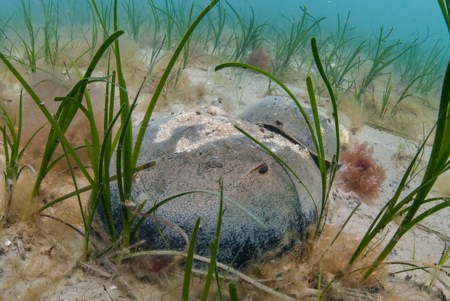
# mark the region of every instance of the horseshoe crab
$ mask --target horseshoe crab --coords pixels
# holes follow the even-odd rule
[[[280,163],[233,127],[233,121],[229,117],[194,113],[184,113],[179,115],[152,121],[146,135],[139,159],[140,163],[155,161],[154,166],[138,172],[134,182],[131,206],[137,206],[138,202],[145,200],[144,212],[150,209],[163,199],[182,192],[200,189],[206,189],[219,192],[219,179],[223,179],[224,193],[225,197],[222,215],[222,227],[217,261],[237,267],[241,267],[251,260],[260,257],[263,253],[276,247],[289,236],[303,233],[306,227],[315,222],[320,203],[320,175],[317,167],[309,154],[302,148],[280,135],[261,131],[260,127],[251,123],[238,121],[239,125],[266,145],[289,165],[301,179],[302,184]],[[211,242],[214,238],[219,208],[219,196],[206,193],[193,193],[173,200],[158,208],[152,215],[147,218],[138,231],[136,239],[146,241],[141,247],[145,249],[163,249],[182,250],[187,247],[183,232],[191,236],[196,219],[200,217],[200,228],[196,244],[196,254],[208,256]],[[116,229],[120,232],[122,226],[121,209],[122,205],[118,199],[117,184],[113,182],[111,189],[113,212]],[[103,211],[100,206],[99,212],[104,221]]]
[[[257,124],[266,129],[283,136],[294,144],[298,144],[306,148],[314,158],[317,158],[317,152],[311,135],[307,126],[307,124],[296,105],[291,99],[278,96],[267,96],[256,104],[245,110],[239,117],[245,121]],[[324,144],[325,158],[328,164],[331,162],[336,149],[336,138],[334,121],[328,117],[325,113],[319,111],[319,116]],[[313,124],[313,115],[311,107],[307,103],[302,103],[302,107],[308,116],[311,123]]]

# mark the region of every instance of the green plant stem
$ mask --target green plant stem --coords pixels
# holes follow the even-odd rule
[[[213,56],[216,52],[221,43],[221,39],[223,38],[223,32],[225,27],[226,21],[226,11],[225,9],[221,7],[220,2],[218,5],[218,15],[213,17],[208,16],[207,15],[209,24],[208,29],[212,30],[214,35],[211,52],[210,52]],[[205,45],[207,46],[209,41],[209,36],[206,37]]]
[[[263,284],[228,266],[217,261],[217,267],[235,275],[244,281],[261,290],[275,297],[280,300],[291,301],[298,300],[302,300],[301,296],[296,299],[283,294]],[[165,251],[155,250],[151,250],[147,251],[140,251],[132,253],[126,253],[128,254],[121,253],[117,256],[120,256],[124,259],[136,257],[141,256],[150,256],[167,255],[174,256],[187,257],[187,253],[179,251],[163,250]],[[202,262],[207,263],[211,263],[210,259],[199,255],[194,254],[192,259]],[[310,291],[304,294],[305,298],[309,298],[317,294],[316,290],[308,290]]]
[[[315,238],[318,239],[322,231],[326,221],[326,215],[328,204],[329,195],[334,181],[339,164],[340,154],[340,134],[339,123],[338,102],[321,62],[319,55],[316,39],[312,37],[311,42],[311,46],[315,63],[320,75],[326,86],[329,94],[332,105],[333,112],[332,115],[334,120],[335,126],[335,132],[336,146],[335,153],[332,160],[329,171],[328,184],[328,189],[322,192],[326,195],[322,195],[322,206],[317,227],[316,226]],[[320,123],[318,123],[318,127],[316,127],[317,135],[321,137],[321,132]],[[324,157],[321,169],[326,169],[325,164],[325,159]],[[324,155],[323,145],[321,150],[323,157]],[[315,118],[318,119],[318,116]],[[326,177],[324,180],[326,181]]]
[[[417,40],[413,41],[407,46],[403,49],[399,49],[401,44],[400,39],[387,45],[386,44],[393,31],[393,27],[385,34],[382,26],[378,36],[376,39],[376,45],[374,54],[372,58],[372,63],[370,68],[368,72],[364,75],[363,79],[356,96],[361,105],[363,101],[363,96],[366,92],[369,87],[374,81],[377,78],[382,75],[384,70],[398,59],[405,53],[417,45]]]
[[[136,8],[136,0],[128,0],[128,2],[121,3],[125,11],[128,20],[128,24],[130,29],[132,38],[136,42],[138,42],[142,24],[143,24],[143,8],[141,7]]]
[[[356,28],[349,28],[350,18],[350,13],[349,11],[343,25],[340,16],[338,15],[337,33],[330,37],[331,43],[331,50],[325,55],[324,60],[325,70],[329,80],[333,87],[336,89],[344,90],[344,94],[350,90],[356,80],[356,72],[351,72],[355,70],[358,71],[360,66],[364,63],[365,60],[359,57],[366,46],[366,41],[363,41],[354,46],[352,45],[356,37],[348,35]]]
[[[200,22],[213,7],[217,4],[219,0],[214,0],[210,2],[210,3],[197,17],[191,25],[173,54],[161,77],[160,81],[157,86],[153,94],[152,98],[143,118],[140,129],[138,133],[132,157],[133,161],[132,166],[136,166],[137,159],[140,151],[145,133],[152,114],[158,100],[166,83],[171,72],[185,44],[197,26]]]
[[[27,5],[24,0],[20,0],[23,16],[25,23],[29,39],[29,43],[26,43],[24,39],[19,35],[19,37],[22,41],[23,45],[25,48],[28,60],[28,64],[32,73],[36,72],[37,68],[36,64],[37,60],[36,39],[37,34],[34,29],[32,20],[31,19],[31,13],[30,0],[28,0]]]
[[[301,7],[302,13],[301,18],[297,21],[292,22],[289,30],[278,32],[276,32],[277,36],[275,44],[275,58],[273,64],[273,71],[275,76],[280,76],[288,69],[295,58],[313,35],[318,28],[320,23],[324,18],[315,19],[308,13],[306,7]],[[289,35],[285,33],[289,31]]]
[[[39,190],[41,183],[48,172],[48,168],[52,157],[59,143],[64,143],[69,153],[74,159],[86,178],[92,183],[93,179],[89,174],[81,161],[75,153],[64,135],[65,132],[74,118],[78,108],[70,103],[62,103],[59,107],[55,117],[48,111],[43,103],[33,90],[20,75],[17,71],[14,74],[24,87],[39,107],[44,114],[47,120],[51,123],[52,127],[48,137],[41,165],[35,184],[33,188],[32,196],[35,197]],[[81,103],[85,91],[89,82],[89,79],[98,62],[105,52],[118,37],[123,34],[123,31],[117,31],[107,38],[96,53],[93,59],[89,65],[82,80],[78,82],[72,90],[66,97],[73,98]],[[7,63],[8,68],[12,71],[12,65]],[[1,59],[6,63],[4,56],[0,56]]]
[[[230,300],[233,301],[238,301],[238,297],[236,285],[236,284],[232,282],[229,284],[229,288]]]
[[[42,212],[43,211],[54,206],[55,205],[61,202],[79,194],[92,190],[92,185],[88,185],[86,186],[78,189],[69,193],[50,202],[49,202],[40,208],[39,209],[36,213]],[[140,165],[136,168],[135,172],[141,171],[145,169],[150,168],[156,165],[156,161],[151,161],[151,162]],[[108,183],[117,179],[117,176],[112,176],[108,179]],[[105,137],[107,137],[107,134],[105,134]]]
[[[315,62],[321,76],[325,83],[329,93],[333,108],[333,117],[335,121],[336,145],[336,151],[330,167],[330,175],[327,183],[327,174],[324,147],[322,139],[321,129],[315,97],[311,79],[307,78],[307,85],[313,111],[314,128],[309,119],[309,118],[296,97],[280,80],[270,73],[253,66],[241,63],[227,63],[221,64],[215,67],[215,71],[231,67],[237,67],[252,70],[265,76],[277,84],[289,95],[296,105],[304,119],[310,132],[318,155],[319,165],[321,176],[322,191],[321,206],[319,213],[319,217],[314,237],[317,239],[320,235],[325,224],[327,208],[327,203],[338,165],[340,149],[339,130],[339,122],[337,105],[337,101],[329,81],[322,66],[320,59],[316,40],[314,38],[310,40]],[[237,126],[235,127],[265,150],[276,160],[286,167],[283,161],[260,142]],[[302,181],[296,176],[299,183],[303,185]],[[290,171],[295,175],[295,173],[287,166]],[[308,193],[308,188],[305,187]]]
[[[398,211],[408,202],[412,201],[400,225],[388,243],[364,274],[363,278],[366,279],[374,272],[390,253],[399,241],[411,228],[424,219],[433,214],[445,208],[450,207],[450,202],[444,200],[440,203],[422,213],[417,216],[416,215],[423,204],[427,202],[427,196],[439,175],[445,171],[450,169],[450,140],[445,138],[450,136],[450,62],[449,62],[444,80],[434,141],[428,164],[421,185],[411,194],[398,205],[394,207],[395,202],[389,202],[385,210],[379,213],[380,221],[376,227],[372,228],[372,226],[364,237],[351,259],[350,264],[352,264],[375,236],[384,226],[391,221]],[[398,194],[402,191],[403,179],[399,186]],[[407,172],[411,169],[414,162],[414,159]],[[419,155],[419,150],[415,158]]]
[[[187,254],[185,268],[183,285],[182,298],[183,301],[189,301],[190,284],[191,278],[192,268],[195,249],[195,247],[197,236],[200,224],[200,218],[197,218],[192,235]]]
[[[450,1],[448,0],[438,0],[440,7],[442,13],[449,32],[450,34]]]
[[[125,133],[123,143],[119,146],[122,153],[121,163],[117,165],[118,171],[122,169],[124,174],[123,181],[123,186],[119,184],[122,179],[119,175],[118,181],[119,195],[122,189],[121,199],[122,204],[131,198],[131,191],[133,176],[133,171],[131,155],[132,155],[132,128],[126,121],[130,112],[130,106],[128,94],[126,90],[126,84],[122,69],[120,53],[119,41],[116,39],[114,43],[114,50],[116,62],[117,75],[119,86],[124,88],[119,90],[120,105],[124,107],[121,114],[121,121],[124,126],[121,133]],[[126,206],[122,206],[123,214],[123,229],[122,236],[123,234],[122,243],[126,249],[131,243],[130,231],[131,233],[131,212],[130,208]],[[113,8],[113,21],[114,31],[118,31],[118,1],[115,0]]]
[[[206,279],[202,295],[201,301],[207,301],[212,280],[213,275],[216,271],[216,263],[219,246],[220,240],[220,234],[222,225],[223,207],[223,201],[224,197],[223,192],[223,180],[221,179],[219,180],[220,190],[220,202],[219,206],[218,219],[216,229],[215,238],[211,245],[211,253],[210,262]]]
[[[235,44],[233,56],[233,61],[239,61],[243,59],[246,54],[248,50],[258,48],[261,44],[262,37],[262,33],[264,28],[267,24],[263,23],[258,25],[256,21],[254,11],[250,5],[251,14],[249,18],[245,18],[240,16],[233,6],[228,2],[226,2],[236,17],[239,28],[234,30],[234,38]]]

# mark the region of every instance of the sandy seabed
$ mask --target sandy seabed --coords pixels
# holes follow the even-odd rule
[[[179,300],[181,291],[183,270],[177,261],[159,266],[156,259],[145,258],[137,262],[125,263],[119,266],[110,265],[107,261],[86,262],[82,260],[82,236],[69,227],[48,217],[42,216],[26,222],[16,221],[0,229],[0,300]],[[397,131],[387,129],[368,119],[356,123],[348,112],[342,112],[342,123],[349,131],[347,147],[357,143],[367,142],[369,146],[373,146],[373,158],[385,171],[386,179],[379,189],[378,196],[368,200],[347,189],[344,180],[338,177],[331,195],[328,222],[328,228],[339,228],[358,204],[362,204],[345,227],[335,249],[329,251],[323,262],[331,262],[329,257],[339,253],[335,261],[346,260],[351,243],[361,238],[372,221],[393,194],[415,150],[413,146],[422,135],[411,130],[407,135],[399,136]],[[444,246],[450,242],[449,210],[443,210],[427,219],[405,235],[387,259],[388,262],[403,261],[428,267],[429,273],[421,270],[400,273],[390,277],[387,273],[408,269],[407,265],[388,265],[378,275],[378,285],[367,287],[337,285],[327,300],[447,300],[450,296],[450,276],[434,265],[438,261]],[[176,92],[166,94],[156,115],[198,111],[202,114],[226,114],[235,115],[245,108],[261,99],[268,92],[268,81],[261,76],[248,72],[224,71],[216,73],[210,63],[200,61],[184,71]],[[302,283],[305,272],[294,248],[284,254],[249,268],[247,272],[250,277],[295,300],[317,300],[314,284]],[[43,187],[43,193],[48,201],[72,190],[70,175],[62,169],[60,173],[47,177]],[[75,199],[70,199],[64,203],[49,209],[44,214],[55,216],[81,229],[79,209]],[[241,300],[282,300],[282,297],[271,295],[235,276],[230,277],[237,281]],[[33,177],[28,168],[16,187],[16,201],[13,205],[13,214],[24,214],[23,208],[29,206],[19,200],[21,192],[24,199]],[[151,94],[144,92],[132,124],[138,125]],[[298,97],[306,101],[307,95],[302,81],[287,82]],[[442,177],[440,186],[433,191],[434,195],[449,194],[449,174]],[[7,91],[3,97],[17,93],[18,85],[10,85],[6,82]],[[202,287],[202,275],[198,272],[193,282],[194,286]],[[393,223],[384,233],[388,238],[398,224]],[[320,101],[325,110],[330,107],[326,97],[322,96]],[[421,181],[417,176],[409,185],[410,190]],[[129,91],[133,95],[137,88],[129,83]],[[281,90],[274,88],[271,95],[283,94]],[[379,250],[388,239],[380,240]],[[85,203],[89,195],[84,194],[82,198]],[[194,287],[192,295],[199,294]],[[430,153],[427,147],[425,157]],[[342,262],[334,262],[338,267]]]

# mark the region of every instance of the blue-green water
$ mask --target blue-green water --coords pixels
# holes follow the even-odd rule
[[[443,38],[448,39],[448,33],[437,2],[436,0],[381,0],[374,1],[366,0],[283,0],[279,1],[263,0],[250,0],[246,1],[234,0],[228,2],[244,7],[250,4],[261,18],[278,20],[280,15],[290,16],[294,16],[299,13],[299,6],[305,6],[311,14],[317,17],[326,17],[326,26],[331,29],[336,26],[336,18],[337,14],[344,15],[351,11],[351,24],[356,27],[364,34],[369,35],[377,32],[382,25],[387,28],[393,27],[400,38],[407,39],[418,35],[423,36],[428,34],[436,38]]]
[[[381,26],[388,28],[393,27],[397,36],[403,39],[408,39],[420,36],[431,36],[432,40],[441,39],[448,39],[448,34],[437,0],[380,0],[376,1],[362,0],[282,0],[278,1],[268,0],[228,0],[229,3],[244,15],[248,13],[250,5],[254,10],[257,17],[260,21],[268,21],[276,26],[284,18],[294,18],[300,15],[300,7],[305,7],[314,17],[326,17],[322,25],[327,30],[333,30],[336,26],[337,15],[345,16],[349,11],[351,15],[350,20],[351,25],[357,28],[362,34],[367,35],[375,34]],[[0,0],[1,9],[0,18],[2,22],[12,17],[13,23],[20,23],[20,1]],[[61,14],[69,13],[91,2],[86,0],[65,0],[53,2],[61,2]],[[32,12],[33,17],[42,18],[41,1],[31,0]],[[149,10],[145,0],[133,0],[137,5],[145,10]],[[193,1],[203,7],[208,1],[206,0]],[[113,2],[109,0],[97,1],[98,4]],[[67,18],[61,16],[61,22],[66,22]],[[222,5],[227,8],[226,1],[221,1]],[[162,4],[166,1],[155,1]],[[85,16],[80,16],[82,22]],[[127,0],[120,1],[126,4]]]
[[[276,64],[282,47],[290,43],[288,36],[292,26],[305,21],[294,33],[312,27],[286,64],[279,67],[285,71],[300,61],[302,67],[312,65],[303,61],[309,50],[309,39],[315,37],[319,42],[321,55],[329,64],[327,71],[330,75],[335,65],[346,64],[341,60],[363,42],[364,48],[357,55],[357,59],[365,62],[354,66],[353,79],[347,77],[346,81],[357,83],[364,75],[371,62],[376,61],[374,51],[378,42],[382,39],[383,47],[393,50],[385,60],[391,66],[376,76],[380,78],[394,71],[402,80],[401,84],[407,86],[422,74],[411,90],[416,89],[422,97],[432,90],[430,86],[425,89],[423,81],[436,82],[435,89],[442,80],[443,71],[448,61],[450,40],[437,0],[380,0],[376,1],[360,0],[282,0],[278,1],[262,0],[221,0],[202,23],[193,37],[195,45],[207,54],[221,57],[224,61],[231,60],[246,61],[253,50],[260,47],[269,54],[273,68],[277,73]],[[85,0],[22,0],[14,1],[0,0],[0,50],[25,65],[32,65],[30,55],[24,48],[33,49],[37,61],[45,56],[45,62],[54,65],[67,46],[75,46],[72,40],[85,41],[84,49],[79,49],[80,54],[90,48],[94,50],[105,36],[93,8],[93,2],[97,3],[100,15],[104,19],[105,31],[112,33],[112,0],[89,1]],[[155,47],[147,42],[156,38],[156,31],[159,36],[166,36],[165,48],[173,48],[197,13],[208,4],[209,0],[119,0],[118,25],[142,47]],[[345,49],[332,50],[335,40],[346,23]],[[245,45],[239,43],[245,40],[246,31],[251,25],[253,30],[249,36],[252,41]],[[224,17],[224,30],[217,39],[220,16]],[[24,10],[29,12],[29,22],[27,26]],[[346,89],[340,82],[336,87]],[[34,38],[36,45],[30,46]],[[241,47],[242,51],[238,53],[236,49]]]

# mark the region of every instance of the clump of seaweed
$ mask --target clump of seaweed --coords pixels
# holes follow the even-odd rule
[[[376,198],[379,194],[379,188],[386,178],[385,170],[373,159],[373,147],[369,147],[367,141],[362,143],[357,143],[352,147],[343,151],[341,158],[342,163],[344,164],[344,168],[340,173],[340,178],[344,180],[345,188],[356,193],[365,200],[370,200]]]
[[[270,58],[268,54],[264,49],[260,48],[255,48],[249,55],[247,59],[247,64],[255,66],[265,71],[270,71],[271,67],[271,62]]]

